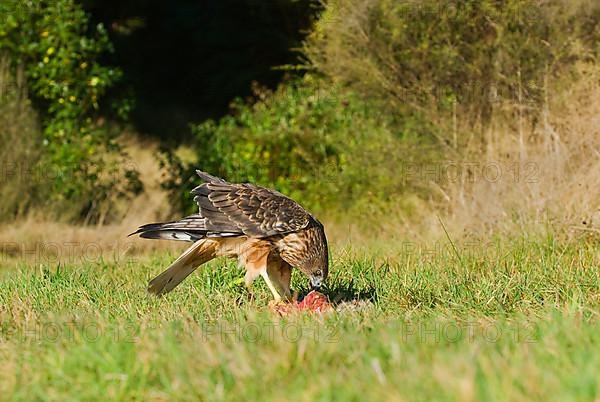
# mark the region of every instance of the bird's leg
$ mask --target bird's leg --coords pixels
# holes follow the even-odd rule
[[[292,268],[278,256],[272,255],[267,261],[267,273],[273,284],[283,299],[290,301],[292,298],[292,293],[290,289],[290,283],[292,279]]]
[[[268,273],[265,269],[265,271],[261,272],[261,276],[262,276],[273,295],[276,302],[277,301],[281,301],[283,296],[279,294],[279,292],[269,277]]]
[[[274,297],[275,301],[289,300],[292,296],[289,288],[291,277],[291,267],[280,258],[277,253],[273,252],[270,244],[259,244],[251,243],[243,245],[243,250],[239,254],[240,263],[245,266],[247,271],[245,277],[246,284],[248,287],[259,274],[262,276]]]
[[[290,281],[291,283],[291,267],[286,263],[276,256],[271,255],[267,262],[266,270],[261,273],[267,284],[274,295],[275,300],[291,300]]]

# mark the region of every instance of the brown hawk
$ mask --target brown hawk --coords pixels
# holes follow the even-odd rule
[[[148,292],[161,295],[171,291],[200,265],[219,256],[236,257],[246,269],[245,282],[248,287],[258,275],[263,277],[276,300],[291,299],[290,283],[292,267],[296,267],[307,276],[313,289],[319,289],[328,274],[328,247],[323,225],[295,201],[276,191],[251,184],[235,184],[198,170],[197,174],[206,182],[191,190],[200,212],[173,222],[146,224],[130,235],[138,234],[143,238],[188,241],[194,243],[176,261],[149,283]]]

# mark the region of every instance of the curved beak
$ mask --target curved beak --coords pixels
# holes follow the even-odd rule
[[[310,282],[312,289],[313,290],[317,290],[317,291],[321,288],[323,280],[319,277],[310,277]]]

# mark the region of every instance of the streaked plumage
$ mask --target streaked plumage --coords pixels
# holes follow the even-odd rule
[[[198,175],[206,182],[191,190],[199,209],[198,213],[173,222],[145,224],[133,233],[145,238],[187,241],[195,243],[187,250],[165,271],[150,282],[148,290],[159,295],[169,292],[200,265],[218,256],[237,257],[246,270],[246,285],[250,284],[259,274],[263,277],[276,299],[290,298],[291,267],[296,267],[309,277],[312,286],[318,288],[328,275],[328,250],[323,225],[296,202],[277,191],[246,183],[238,184],[229,183],[222,179],[198,170]]]

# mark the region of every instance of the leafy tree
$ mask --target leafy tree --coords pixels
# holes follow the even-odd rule
[[[121,197],[140,190],[140,183],[134,169],[124,169],[123,153],[115,140],[115,131],[113,125],[107,123],[107,116],[125,118],[132,107],[129,99],[113,100],[108,106],[102,103],[108,90],[118,82],[122,75],[118,68],[103,65],[100,61],[103,54],[113,50],[105,29],[101,24],[90,27],[88,16],[74,0],[58,0],[46,1],[34,0],[25,1],[3,2],[0,9],[0,57],[9,62],[11,71],[24,70],[29,96],[40,117],[43,130],[43,143],[42,158],[34,169],[53,172],[51,179],[35,184],[40,199],[77,206],[78,215],[93,219],[103,215],[101,204],[108,211],[107,205],[116,197]]]

